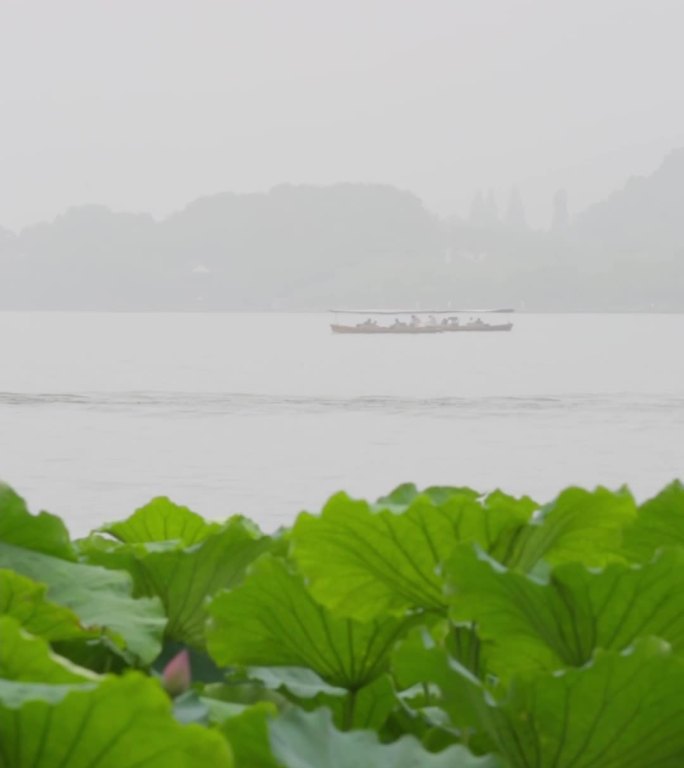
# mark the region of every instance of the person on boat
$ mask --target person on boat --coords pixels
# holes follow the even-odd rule
[[[411,318],[411,327],[415,328],[420,326],[420,318],[416,315],[412,315]]]
[[[406,327],[406,324],[399,319],[395,318],[393,323],[392,328],[397,329],[402,329]]]

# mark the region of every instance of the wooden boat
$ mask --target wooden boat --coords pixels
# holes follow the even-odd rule
[[[409,325],[397,326],[368,325],[368,326],[361,325],[351,326],[332,323],[330,327],[334,333],[349,334],[428,334],[441,333],[446,330],[439,326],[421,326],[413,327]]]
[[[479,320],[465,324],[449,323],[443,327],[444,332],[504,332],[512,330],[513,323],[489,324]]]
[[[349,310],[345,309],[331,310],[336,319],[330,326],[333,333],[356,335],[382,335],[393,334],[416,335],[461,332],[484,332],[511,331],[513,323],[486,323],[478,316],[483,314],[500,313],[510,313],[515,310],[506,308],[504,309],[476,309],[467,310],[449,309],[419,310]],[[365,316],[365,321],[355,324],[340,322],[338,315],[347,316]],[[470,318],[468,322],[462,322],[458,315],[466,315]],[[400,319],[409,316],[409,322]],[[387,321],[393,318],[391,325]]]

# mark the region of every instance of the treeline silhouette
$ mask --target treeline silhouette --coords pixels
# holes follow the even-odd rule
[[[566,194],[561,190],[554,196],[549,228],[535,231],[527,225],[523,200],[516,189],[500,213],[492,194],[477,194],[467,217],[439,218],[429,213],[415,195],[386,185],[341,184],[327,187],[282,185],[265,194],[238,195],[229,193],[203,198],[159,222],[147,215],[114,212],[102,206],[74,207],[52,222],[31,226],[16,234],[0,229],[0,309],[53,310],[322,310],[334,305],[361,306],[506,305],[530,311],[684,311],[684,149],[672,153],[650,177],[631,179],[624,188],[571,219]]]

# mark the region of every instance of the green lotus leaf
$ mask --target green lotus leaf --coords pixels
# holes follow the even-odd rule
[[[274,756],[287,768],[358,768],[365,765],[374,768],[496,768],[501,765],[495,757],[475,757],[461,746],[453,746],[437,754],[430,753],[413,737],[405,736],[391,744],[381,744],[375,732],[362,730],[342,732],[334,727],[330,712],[324,708],[308,713],[294,707],[269,724],[271,746]]]
[[[46,598],[52,602],[70,608],[86,628],[104,628],[114,642],[128,650],[143,663],[150,663],[159,654],[165,621],[161,604],[157,598],[133,599],[132,594],[133,584],[129,574],[65,560],[42,552],[34,551],[0,542],[0,566],[47,585]]]
[[[300,576],[285,561],[266,554],[255,563],[242,585],[217,595],[210,605],[211,623],[207,632],[208,650],[217,663],[225,665],[308,667],[329,684],[354,690],[368,684],[385,670],[389,653],[395,641],[409,625],[409,620],[389,619],[366,623],[336,618],[313,599]]]
[[[656,496],[641,505],[635,520],[625,533],[625,551],[632,560],[649,560],[655,552],[662,547],[684,546],[684,485],[678,480],[668,486]]]
[[[385,674],[357,691],[345,691],[343,696],[337,696],[321,692],[313,698],[300,698],[287,696],[302,709],[308,711],[324,708],[330,710],[335,727],[344,731],[361,729],[380,731],[398,704],[393,685],[389,675]]]
[[[622,553],[624,530],[635,519],[637,508],[632,496],[626,488],[614,493],[602,487],[592,491],[571,487],[562,492],[556,500],[544,506],[517,539],[506,557],[498,557],[496,553],[490,552],[496,559],[512,568],[527,572],[531,570],[542,560],[555,564],[567,562],[576,562],[591,567],[600,567],[610,562],[623,560]]]
[[[388,507],[353,500],[345,494],[337,494],[325,506],[320,516],[302,513],[293,528],[293,553],[316,599],[339,615],[364,621],[386,614],[401,614],[412,607],[445,611],[446,604],[438,568],[460,542],[476,542],[486,550],[503,555],[526,523],[536,506],[530,499],[515,499],[499,492],[478,500],[469,489],[440,489],[414,496],[405,487],[389,498]]]
[[[348,694],[344,705],[335,718],[335,724],[340,730],[359,729],[379,731],[387,720],[390,714],[397,707],[397,699],[390,675],[386,674],[353,694]]]
[[[441,694],[439,704],[449,714],[452,724],[471,737],[489,740],[510,768],[672,768],[684,765],[684,709],[681,698],[684,682],[684,661],[672,653],[667,643],[659,638],[643,638],[623,651],[598,651],[590,663],[580,668],[515,677],[507,686],[499,686],[492,691],[423,635],[421,648],[416,632],[394,653],[394,668],[403,685],[417,679],[437,686]]]
[[[312,670],[304,667],[296,667],[274,666],[266,667],[250,666],[245,670],[251,680],[256,680],[267,688],[273,690],[284,690],[300,699],[314,698],[322,694],[332,697],[342,697],[347,693],[347,689],[330,685]]]
[[[206,765],[228,768],[233,764],[227,744],[218,734],[196,726],[182,727],[172,716],[171,702],[157,682],[136,672],[120,677],[102,677],[74,666],[52,653],[46,641],[26,634],[14,619],[2,616],[0,623],[0,764],[9,768],[94,768],[136,768],[140,766],[190,768],[202,768]]]
[[[70,609],[47,600],[46,595],[47,587],[10,570],[0,569],[0,615],[7,615],[17,619],[28,632],[51,641],[61,641],[92,638],[100,635],[96,630],[84,628],[76,614]]]
[[[168,639],[203,649],[205,641],[206,600],[217,591],[240,583],[249,564],[272,546],[272,539],[262,535],[249,521],[236,517],[217,527],[187,529],[196,542],[186,546],[182,539],[166,541],[117,543],[96,536],[81,542],[81,550],[88,561],[113,569],[124,569],[130,573],[135,582],[136,596],[156,596],[162,601],[168,621],[165,634]],[[185,521],[194,520],[181,508],[172,508],[163,504],[169,530],[177,534]],[[159,505],[153,505],[134,514],[135,530],[140,529],[148,518],[152,527],[158,519]],[[175,527],[167,520],[175,512]]]
[[[268,727],[269,722],[277,713],[277,709],[272,703],[262,702],[246,706],[225,703],[206,699],[210,710],[210,718],[229,741],[235,758],[235,764],[241,768],[282,768],[281,764],[277,762],[271,751]]]
[[[75,560],[76,556],[65,525],[60,518],[43,511],[35,516],[29,512],[23,499],[5,484],[0,483],[0,541],[15,546],[69,560]]]
[[[350,691],[345,688],[330,686],[311,670],[302,668],[272,667],[249,667],[248,672],[250,677],[258,681],[268,688],[279,691],[290,701],[306,711],[324,707],[332,711],[334,724],[341,729],[368,729],[379,730],[397,704],[397,699],[389,675],[385,674],[358,690]]]
[[[680,768],[684,760],[684,487],[676,482],[638,508],[629,491],[567,489],[546,506],[497,491],[485,496],[467,488],[401,486],[374,504],[335,495],[317,517],[302,513],[292,530],[269,538],[243,517],[214,524],[164,498],[155,499],[123,521],[104,526],[88,538],[72,544],[61,520],[47,513],[31,516],[20,496],[0,485],[0,768],[185,768],[240,765],[249,768],[322,768],[418,766],[482,768]],[[168,661],[185,648],[191,656],[192,686],[172,701],[158,678]],[[130,666],[151,665],[150,676],[125,669]]]
[[[455,495],[462,496],[467,496],[476,501],[482,495],[469,487],[432,486],[422,490],[418,489],[414,483],[405,483],[397,487],[387,495],[380,497],[373,506],[379,509],[391,509],[397,513],[405,511],[418,496],[426,496],[437,505],[445,503],[451,497]]]
[[[187,547],[202,541],[209,535],[218,531],[222,526],[218,523],[207,523],[201,516],[182,506],[177,505],[165,497],[158,497],[136,511],[127,520],[102,526],[99,530],[109,534],[123,543],[147,543],[177,540]]]
[[[0,692],[3,696],[2,700],[9,706],[23,703],[25,692],[28,696],[35,686],[56,686],[64,684],[97,682],[98,676],[89,671],[76,666],[53,653],[45,640],[27,633],[13,617],[1,616],[0,623]],[[20,684],[28,683],[32,685],[26,686],[18,685],[10,686],[9,683]]]
[[[612,564],[601,570],[588,569],[576,563],[557,566],[544,582],[507,569],[482,554],[463,548],[444,567],[453,595],[451,615],[455,621],[475,622],[479,636],[488,646],[487,655],[491,670],[503,677],[527,667],[553,669],[566,666],[581,666],[589,661],[597,648],[623,650],[641,636],[658,636],[667,641],[676,654],[684,651],[684,550],[665,551],[652,562],[639,566]]]

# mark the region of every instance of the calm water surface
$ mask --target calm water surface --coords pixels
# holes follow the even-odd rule
[[[377,337],[332,336],[323,315],[171,314],[0,314],[0,475],[26,497],[33,509],[46,508],[65,517],[74,532],[81,533],[105,520],[124,516],[156,494],[164,494],[213,518],[245,512],[267,529],[290,522],[301,508],[318,509],[329,494],[343,488],[357,495],[377,496],[401,482],[467,484],[486,491],[498,487],[548,500],[566,483],[617,486],[625,482],[642,498],[684,472],[684,315],[516,316],[513,333]]]

